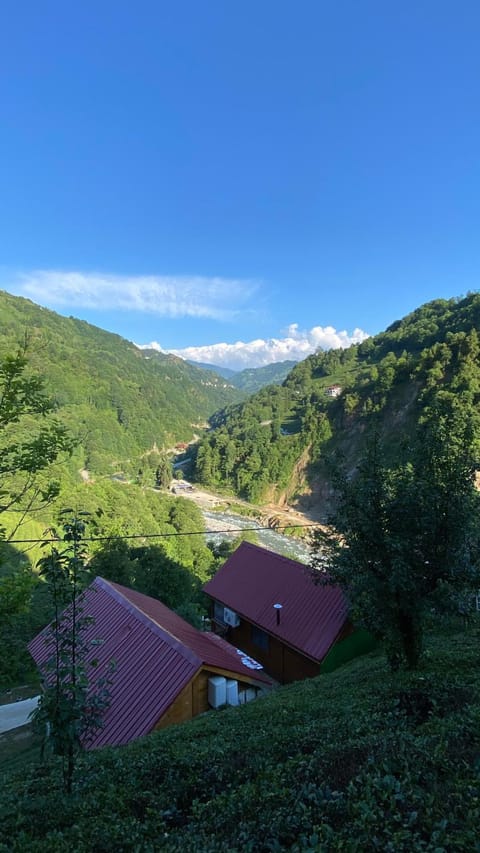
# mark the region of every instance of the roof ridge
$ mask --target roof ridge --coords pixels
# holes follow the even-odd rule
[[[95,582],[116,600],[136,618],[164,639],[194,665],[202,666],[203,662],[199,656],[174,635],[158,623],[156,620],[146,613],[119,590],[118,585],[97,575]],[[139,594],[151,599],[154,603],[162,603],[143,593]]]
[[[278,553],[267,548],[260,546],[254,544],[246,541],[243,541],[237,550],[239,550],[242,548],[251,548],[264,554],[266,553],[270,556],[288,563],[296,565],[301,568],[308,569],[308,565],[301,562],[297,560]]]

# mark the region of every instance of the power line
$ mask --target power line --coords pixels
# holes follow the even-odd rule
[[[102,536],[83,537],[78,541],[87,542],[123,540],[167,538],[186,536],[209,535],[214,535],[230,533],[241,533],[245,531],[260,531],[264,530],[274,532],[287,529],[300,529],[315,528],[319,526],[318,524],[308,524],[304,525],[286,524],[288,525],[279,526],[274,529],[268,526],[261,526],[237,528],[231,528],[224,530],[204,530],[180,532],[162,533],[117,534]],[[61,538],[55,537],[50,538],[36,539],[16,539],[6,540],[8,544],[45,544],[63,541]]]

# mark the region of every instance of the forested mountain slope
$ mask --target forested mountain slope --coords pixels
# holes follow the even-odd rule
[[[281,384],[295,365],[295,361],[282,361],[255,368],[246,368],[230,377],[230,381],[234,386],[247,393],[252,394],[266,385],[277,384]]]
[[[74,461],[78,468],[84,468],[94,473],[111,473],[119,470],[129,475],[137,473],[139,466],[155,467],[155,459],[145,455],[152,450],[166,448],[180,440],[187,441],[192,438],[195,424],[203,421],[219,408],[241,397],[240,393],[225,380],[208,371],[197,368],[174,356],[140,350],[127,340],[79,320],[60,316],[29,301],[0,291],[0,353],[15,352],[21,342],[28,338],[28,356],[32,366],[45,376],[46,388],[56,398],[60,416],[78,436],[80,444]]]
[[[280,503],[302,497],[304,505],[315,506],[319,514],[327,507],[330,491],[329,464],[338,452],[342,453],[347,468],[354,468],[367,436],[374,428],[381,433],[392,456],[413,431],[425,408],[432,405],[440,393],[462,395],[462,404],[475,409],[480,399],[480,295],[472,294],[462,299],[436,300],[421,307],[380,334],[350,348],[316,353],[294,367],[281,387],[264,388],[244,403],[227,407],[212,419],[212,430],[198,447],[196,477],[206,485],[230,490],[251,501],[276,500]]]

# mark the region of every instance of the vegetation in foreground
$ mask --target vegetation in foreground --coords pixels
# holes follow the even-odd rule
[[[64,796],[59,765],[38,766],[8,779],[0,796],[0,850],[5,851],[192,851],[334,851],[479,851],[480,789],[480,677],[478,671],[479,623],[472,623],[466,630],[429,638],[423,663],[418,671],[391,673],[384,657],[379,654],[360,659],[332,674],[284,688],[245,707],[216,712],[150,736],[127,747],[88,754],[80,761],[71,797]]]
[[[334,582],[342,587],[350,604],[350,615],[355,624],[362,625],[386,645],[391,666],[394,670],[404,663],[415,669],[422,655],[424,626],[433,618],[439,620],[442,614],[467,613],[473,597],[480,585],[479,563],[480,531],[478,523],[479,493],[475,485],[478,462],[478,446],[475,440],[475,422],[460,396],[443,393],[433,410],[424,415],[415,440],[405,450],[404,461],[392,469],[385,464],[385,454],[376,436],[353,478],[344,473],[338,477],[339,504],[332,518],[332,528],[318,531],[315,563],[320,569],[327,567],[327,575],[322,571],[317,582]]]

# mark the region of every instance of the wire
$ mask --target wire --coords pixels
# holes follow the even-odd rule
[[[184,532],[158,533],[145,533],[125,535],[115,534],[104,536],[81,537],[78,541],[87,542],[122,540],[146,539],[165,538],[186,536],[209,535],[215,535],[229,533],[241,533],[245,531],[252,531],[269,530],[272,532],[293,528],[298,529],[315,528],[319,526],[318,524],[312,524],[300,525],[288,524],[274,528],[267,526],[261,526],[237,528],[231,528],[224,530],[204,530]],[[42,539],[16,539],[6,540],[7,544],[44,544],[64,541],[60,538],[51,537]]]

